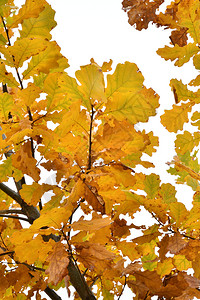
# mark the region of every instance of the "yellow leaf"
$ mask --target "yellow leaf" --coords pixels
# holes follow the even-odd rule
[[[12,163],[14,167],[22,171],[23,173],[28,175],[32,177],[35,181],[39,181],[40,179],[40,169],[37,167],[36,166],[37,161],[36,159],[32,157],[31,148],[30,142],[26,142],[13,156],[12,154]]]
[[[21,191],[20,189],[20,194],[27,204],[31,205],[36,206],[37,204],[40,200],[43,194],[53,188],[52,187],[52,186],[47,184],[43,184],[41,185],[35,182],[34,181],[32,185],[23,185]]]
[[[21,38],[30,37],[42,37],[42,38],[50,40],[51,36],[50,32],[56,25],[56,21],[54,21],[54,18],[55,12],[48,3],[45,3],[45,7],[44,10],[42,10],[37,18],[35,17],[30,18],[24,20],[22,24],[22,29],[20,32],[20,36]]]
[[[37,18],[40,13],[45,7],[46,1],[44,0],[36,1],[38,0],[27,0],[25,4],[23,5],[22,6],[18,13],[12,17],[9,23],[9,28],[13,28],[18,26],[19,23],[23,23],[24,20],[32,17],[35,18]]]
[[[123,63],[125,64],[118,64],[115,71],[112,75],[108,75],[107,77],[107,81],[106,96],[109,97],[113,96],[113,94],[117,92],[126,93],[128,92],[135,93],[140,90],[143,86],[143,84],[144,78],[136,65],[136,64],[128,62]]]
[[[20,261],[26,262],[29,264],[33,264],[36,262],[42,262],[46,261],[48,255],[50,251],[52,251],[53,245],[54,247],[55,242],[51,240],[47,243],[44,242],[42,236],[38,235],[37,237],[32,240],[22,243],[19,244],[15,246],[15,254],[19,260]],[[39,250],[40,248],[40,252]]]
[[[158,175],[154,174],[149,174],[151,175],[146,175],[144,182],[144,191],[147,193],[148,197],[153,198],[157,195],[156,194],[158,191],[160,184],[160,179]]]
[[[185,256],[183,255],[175,255],[173,258],[173,262],[179,272],[180,271],[187,270],[192,267],[192,262],[187,260]]]
[[[45,51],[43,51],[37,55],[33,56],[31,60],[28,65],[28,67],[23,73],[23,77],[24,79],[28,79],[32,76],[36,74],[40,74],[40,72],[42,72],[46,74],[48,74],[51,68],[52,69],[56,68],[59,66],[58,61],[62,56],[60,53],[60,47],[55,43],[57,42],[49,42],[47,47]]]
[[[192,101],[195,101],[195,103],[199,103],[200,101],[200,90],[199,90],[196,92],[195,92],[188,90],[187,85],[184,85],[181,80],[173,79],[170,82],[170,86],[171,86],[174,93],[175,99],[176,104],[180,102],[181,100],[183,101],[187,101],[188,99]]]
[[[43,91],[33,83],[29,82],[27,88],[18,91],[17,96],[19,97],[23,104],[25,104],[27,106],[31,107],[35,100],[40,97],[40,93]]]
[[[183,132],[185,133],[177,135],[177,137],[175,143],[176,148],[176,152],[182,154],[186,153],[187,151],[191,152],[193,148],[199,145],[200,139],[200,133],[198,132],[194,132],[194,134],[189,133],[191,132],[185,131]]]
[[[88,118],[87,113],[85,109],[81,109],[81,103],[80,101],[71,104],[70,109],[63,117],[63,119],[60,125],[56,130],[56,131],[61,137],[65,137],[70,131],[74,133],[73,134],[81,136],[85,136],[88,138],[90,122]],[[66,145],[69,141],[65,141]]]
[[[119,122],[125,119],[129,120],[132,124],[136,124],[138,122],[146,122],[149,117],[156,114],[156,109],[159,105],[158,101],[159,97],[152,89],[146,89],[144,86],[142,89],[131,92],[123,93],[114,93],[112,97],[109,98],[106,107],[105,113],[114,116]]]
[[[62,226],[62,222],[67,223],[71,214],[72,214],[72,211],[70,211],[74,208],[68,207],[62,207],[60,208],[53,208],[50,210],[41,213],[40,217],[34,221],[33,225],[31,225],[31,230],[37,230],[45,226],[52,227],[56,229],[60,229]]]
[[[173,218],[176,223],[177,228],[179,228],[183,222],[187,217],[188,216],[188,212],[184,204],[180,202],[173,202],[175,203],[170,203],[169,208],[170,206],[170,210],[169,215]]]
[[[80,91],[83,96],[82,100],[84,104],[90,112],[91,106],[92,105],[96,106],[103,103],[107,100],[106,99],[104,91],[104,79],[102,70],[92,63],[91,65],[82,66],[80,70],[76,71],[75,75],[78,80],[81,84],[81,86],[78,86],[78,90]]]
[[[176,191],[175,187],[168,183],[163,183],[161,186],[160,193],[163,199],[164,203],[168,204],[174,202],[176,202],[177,201],[175,197]]]
[[[166,275],[169,275],[171,271],[174,267],[173,263],[172,262],[172,258],[168,258],[166,259],[162,262],[158,262],[157,267],[157,273],[162,277]]]
[[[60,75],[58,79],[58,86],[59,86],[62,93],[67,93],[68,96],[70,100],[74,101],[79,100],[81,100],[83,96],[80,92],[78,88],[78,85],[76,79],[75,79],[72,77],[71,77],[65,73],[61,75]]]
[[[12,73],[7,72],[7,71],[5,67],[4,61],[0,59],[0,80],[3,84],[7,84],[10,87],[18,87],[19,85],[19,84],[14,77]]]
[[[16,67],[17,68],[22,67],[23,63],[28,59],[33,56],[38,54],[43,51],[47,48],[47,44],[45,40],[40,39],[36,38],[24,38],[19,40],[15,41],[14,45],[7,48],[1,48],[1,53],[3,53],[6,59],[6,63],[12,67]]]
[[[190,35],[194,40],[195,44],[197,43],[199,44],[200,43],[200,39],[198,34],[200,23],[199,17],[197,17],[197,10],[199,13],[200,5],[198,0],[184,0],[183,2],[182,0],[178,6],[177,18],[178,16],[179,24],[180,26],[188,28],[188,31]]]
[[[171,61],[176,60],[175,63],[175,65],[180,67],[181,66],[185,63],[189,61],[191,57],[199,52],[199,50],[198,46],[194,43],[190,43],[186,45],[182,47],[181,47],[177,44],[173,47],[166,46],[157,50],[157,54],[164,58],[165,60],[169,60],[170,59]]]
[[[137,245],[132,242],[122,241],[119,242],[119,240],[116,244],[117,248],[122,251],[122,252],[124,256],[128,256],[131,261],[137,260],[141,255],[136,249]]]
[[[168,131],[177,133],[176,132],[179,130],[182,130],[183,128],[184,123],[188,122],[188,114],[191,110],[192,108],[192,104],[190,103],[184,103],[179,106],[175,105],[172,106],[174,107],[170,110],[165,110],[165,112],[161,117],[161,121],[163,125],[164,126],[166,127]]]
[[[7,179],[12,176],[12,162],[10,157],[8,158],[1,164],[0,165],[0,178],[1,182],[9,180]]]
[[[1,120],[9,121],[8,120],[9,111],[10,112],[11,112],[14,106],[14,103],[13,98],[10,94],[6,93],[2,93],[4,94],[0,94],[0,116]]]

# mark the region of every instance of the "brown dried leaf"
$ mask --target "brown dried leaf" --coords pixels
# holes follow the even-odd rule
[[[45,272],[45,273],[49,275],[48,282],[48,283],[52,283],[55,285],[57,285],[59,281],[61,281],[67,274],[67,267],[69,263],[69,260],[68,255],[63,244],[59,243],[56,243],[55,247],[53,252],[47,259],[50,263],[48,267]]]
[[[171,253],[176,254],[188,244],[188,243],[180,233],[176,233],[171,237],[169,238],[169,242],[167,248]]]
[[[156,11],[159,7],[164,1],[165,0],[152,0],[154,1],[148,0],[124,0],[122,3],[124,11],[128,11],[128,16],[129,20],[128,21],[130,25],[132,25],[136,24],[136,29],[140,30],[148,28],[148,26],[149,22],[153,22],[157,19]]]

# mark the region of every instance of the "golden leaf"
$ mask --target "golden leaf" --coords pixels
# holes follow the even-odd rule
[[[169,60],[170,59],[171,61],[176,60],[175,63],[175,65],[181,67],[181,66],[189,61],[191,57],[192,57],[199,52],[199,50],[198,46],[194,43],[190,43],[182,47],[176,44],[174,47],[165,46],[164,48],[161,48],[157,50],[157,54],[164,58],[165,60]]]
[[[17,68],[22,67],[23,63],[28,59],[42,52],[47,48],[47,44],[45,40],[40,39],[36,38],[25,38],[15,41],[14,45],[7,48],[1,49],[1,51],[4,55],[6,59],[7,64],[11,66],[11,67],[15,67]]]
[[[83,96],[82,100],[84,105],[87,107],[88,111],[92,110],[91,109],[91,105],[96,106],[100,105],[106,101],[106,98],[104,92],[104,79],[103,75],[102,70],[97,67],[96,65],[92,64],[90,65],[83,66],[82,65],[81,70],[76,71],[75,75],[78,80],[81,84],[81,86],[78,86],[78,90],[80,91]]]
[[[107,76],[107,87],[105,91],[106,92],[106,96],[109,97],[113,96],[113,94],[118,92],[125,93],[129,92],[134,93],[135,93],[140,90],[143,86],[144,77],[142,76],[141,72],[139,72],[138,68],[135,64],[128,62],[123,63],[125,64],[118,64],[113,74]]]
[[[47,48],[43,51],[37,55],[33,56],[31,60],[28,65],[28,67],[23,73],[23,77],[24,79],[28,79],[32,76],[36,74],[40,74],[40,72],[42,72],[46,74],[48,74],[51,68],[52,69],[59,67],[58,60],[63,57],[60,53],[60,47],[55,43],[57,42],[49,42]]]
[[[76,222],[75,221],[72,225],[73,230],[82,230],[92,232],[90,231],[95,231],[108,226],[111,224],[111,219],[108,217],[104,218],[93,219],[89,221],[87,220],[80,220]]]
[[[24,20],[32,17],[37,18],[40,13],[45,7],[46,1],[44,0],[36,1],[38,0],[27,0],[25,4],[23,5],[22,6],[18,13],[11,18],[9,26],[11,28],[17,27],[19,23],[23,23]]]
[[[188,114],[191,110],[192,108],[192,104],[190,103],[184,103],[179,106],[175,105],[172,106],[174,107],[170,110],[165,110],[165,112],[161,117],[161,121],[164,127],[165,126],[169,132],[177,132],[178,130],[182,130],[183,128],[184,123],[188,122]]]
[[[22,29],[20,32],[20,38],[31,37],[42,37],[42,38],[50,40],[51,36],[50,32],[56,25],[56,21],[54,21],[54,18],[55,12],[48,3],[45,3],[45,8],[40,13],[37,18],[35,17],[30,17],[26,19],[24,19],[22,25]]]

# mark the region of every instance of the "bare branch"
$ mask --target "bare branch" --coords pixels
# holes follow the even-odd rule
[[[124,291],[126,284],[126,276],[123,277],[125,277],[125,281],[123,287],[123,288],[117,300],[119,300],[121,297]]]
[[[21,214],[26,215],[21,209],[10,209],[8,210],[0,210],[0,214],[15,214],[13,213],[17,214]]]
[[[14,215],[10,215],[0,214],[0,217],[11,218],[20,220],[29,222],[30,224],[30,221],[26,218],[21,217]]]

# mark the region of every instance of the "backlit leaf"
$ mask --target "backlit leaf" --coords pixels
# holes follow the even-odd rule
[[[170,203],[170,210],[169,215],[173,218],[176,223],[176,226],[179,227],[180,227],[182,223],[186,218],[188,214],[188,212],[184,204],[180,202],[173,202],[175,203]]]
[[[141,73],[142,72],[139,72],[138,68],[135,64],[128,62],[123,63],[125,64],[118,64],[115,71],[112,75],[108,75],[107,78],[107,84],[106,93],[107,97],[111,97],[114,93],[119,92],[125,93],[128,92],[136,92],[142,89],[144,78]]]
[[[179,106],[177,105],[173,105],[173,108],[170,110],[165,110],[165,113],[161,116],[161,120],[162,124],[166,127],[168,131],[172,132],[176,132],[183,129],[183,125],[188,122],[188,114],[191,110],[192,109],[192,105],[189,103],[184,103]]]
[[[173,262],[176,267],[179,271],[187,270],[192,267],[192,262],[188,261],[184,255],[175,255],[173,259]]]
[[[78,90],[80,91],[83,96],[83,102],[86,107],[90,111],[92,105],[96,106],[103,103],[107,100],[106,99],[104,92],[104,80],[102,70],[97,67],[97,66],[93,64],[81,67],[81,70],[76,71],[76,77],[81,84],[81,86],[78,86]]]
[[[189,61],[191,57],[192,57],[199,52],[199,50],[198,46],[194,43],[190,43],[186,45],[182,47],[181,47],[178,45],[177,44],[173,47],[166,46],[157,50],[157,54],[164,58],[165,60],[169,60],[170,59],[171,61],[176,60],[175,63],[175,65],[181,67],[181,66]]]
[[[16,26],[20,23],[23,23],[23,20],[33,17],[35,18],[38,17],[39,13],[45,8],[46,1],[44,0],[39,1],[35,0],[27,0],[25,4],[23,5],[22,6],[18,13],[19,14],[14,15],[11,20],[10,22],[10,26],[11,28],[18,27]]]
[[[9,47],[5,49],[1,49],[1,51],[4,55],[8,64],[11,66],[15,66],[16,68],[21,67],[26,60],[33,56],[38,54],[42,51],[44,51],[47,47],[47,45],[45,41],[40,39],[34,38],[26,38],[19,40],[15,41],[14,45]]]
[[[129,120],[133,124],[140,122],[146,122],[150,116],[155,115],[156,109],[159,105],[158,100],[158,95],[151,89],[142,88],[142,89],[127,93],[114,93],[113,96],[108,99],[107,107],[106,108],[105,113],[113,116],[119,121],[125,119]]]
[[[148,175],[145,177],[144,184],[145,185],[144,189],[148,196],[148,197],[153,198],[154,198],[159,188],[160,183],[160,179],[158,175],[154,174],[150,174],[152,175]]]
[[[45,51],[43,51],[37,55],[36,55],[33,57],[32,58],[28,65],[28,67],[23,73],[23,77],[24,79],[28,79],[32,76],[36,74],[40,74],[40,72],[47,74],[49,73],[50,69],[54,69],[54,68],[58,67],[58,61],[62,56],[60,53],[60,47],[55,43],[57,42],[53,42],[49,43]]]
[[[20,32],[20,36],[21,38],[32,37],[42,37],[42,38],[50,40],[51,36],[50,32],[56,25],[56,21],[55,23],[54,18],[55,13],[54,11],[48,3],[45,3],[45,7],[44,10],[42,10],[37,18],[35,17],[24,19],[22,25],[22,29]]]
[[[166,275],[170,274],[171,270],[175,267],[174,266],[172,262],[172,258],[168,258],[166,259],[162,262],[158,262],[157,267],[157,273],[162,277]]]

